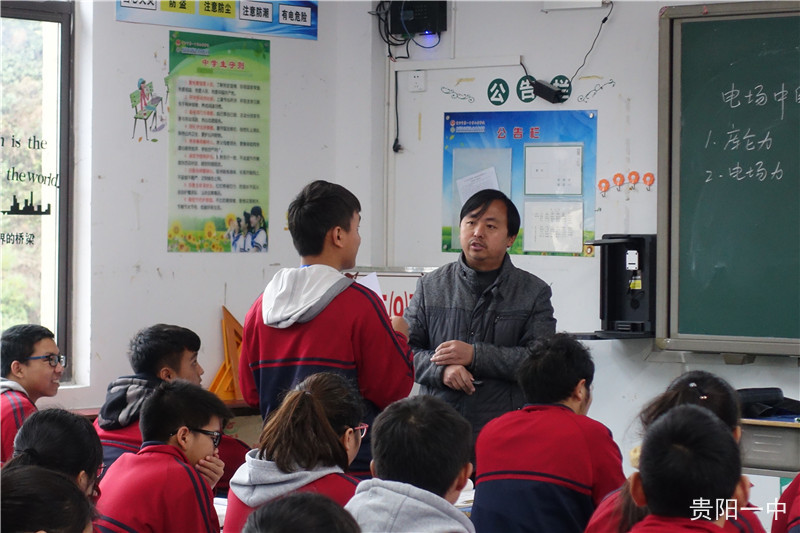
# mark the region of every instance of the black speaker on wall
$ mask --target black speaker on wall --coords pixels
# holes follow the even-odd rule
[[[390,2],[389,13],[389,25],[390,33],[396,35],[433,34],[447,30],[447,20],[446,1],[401,1],[395,0]]]

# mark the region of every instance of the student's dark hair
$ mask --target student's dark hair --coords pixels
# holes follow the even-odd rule
[[[349,232],[353,214],[361,211],[361,206],[359,201],[353,193],[340,185],[321,180],[317,180],[307,184],[291,203],[288,210],[288,226],[295,247],[300,256],[316,256],[322,252],[325,236],[330,229],[338,226]]]
[[[707,408],[726,424],[731,432],[740,424],[740,404],[738,395],[733,387],[725,380],[709,372],[697,370],[684,373],[672,381],[665,391],[647,403],[641,411],[638,417],[644,432],[648,429],[653,422],[673,408],[680,405],[693,404]],[[617,532],[625,533],[650,513],[648,506],[637,506],[629,492],[629,482],[627,480],[621,490],[616,508],[620,518]]]
[[[201,342],[199,336],[191,330],[177,325],[157,324],[139,330],[130,341],[129,358],[132,369],[135,373],[156,376],[159,370],[165,366],[177,371],[180,367],[182,355],[186,349],[195,352],[200,349]]]
[[[254,228],[256,229],[265,228],[266,226],[266,220],[265,220],[263,212],[260,206],[256,205],[251,209],[250,215],[251,214],[262,218],[258,228]]]
[[[670,410],[651,425],[645,435],[640,458],[640,476],[649,507],[653,515],[692,518],[695,502],[702,498],[710,502],[724,501],[732,498],[741,475],[741,464],[740,451],[728,426],[709,410],[695,405],[681,405]]]
[[[97,472],[103,461],[103,452],[100,440],[94,428],[87,418],[60,408],[49,408],[34,412],[25,421],[19,430],[14,440],[14,455],[6,464],[6,468],[16,465],[36,465],[61,472],[75,479],[83,470],[93,482]]]
[[[460,220],[462,220],[470,213],[477,210],[476,217],[482,216],[488,209],[491,203],[496,200],[500,200],[505,204],[507,213],[507,234],[509,237],[518,235],[520,224],[520,215],[514,203],[502,192],[494,189],[484,189],[471,196],[463,205],[460,214]]]
[[[0,338],[0,369],[4,378],[10,374],[13,361],[18,361],[23,364],[34,352],[34,345],[43,339],[54,339],[54,334],[48,329],[40,325],[32,324],[23,324],[10,327],[3,332]]]
[[[740,425],[741,411],[738,394],[732,386],[725,380],[711,373],[700,370],[687,372],[676,378],[668,387],[665,392],[655,398],[644,407],[639,416],[640,421],[644,429],[648,428],[655,420],[674,406],[686,404],[695,404],[709,409],[728,426],[731,431]]]
[[[360,533],[361,529],[351,514],[338,504],[326,496],[319,493],[307,492],[296,492],[267,502],[250,514],[243,528],[241,533]]]
[[[587,348],[572,336],[565,333],[559,333],[550,337],[541,339],[535,343],[528,358],[519,367],[518,380],[528,403],[540,403],[545,404],[559,402],[569,398],[576,386],[582,379],[586,379],[586,386],[590,387],[593,381],[595,366]]]
[[[350,428],[356,427],[363,419],[363,406],[356,390],[346,378],[338,374],[327,372],[321,372],[308,377],[293,390],[286,393],[279,408],[271,412],[263,427],[258,446],[259,458],[272,461],[284,472],[291,472],[299,469],[309,470],[319,466],[338,466],[344,470],[348,469],[349,463],[346,450],[339,439]]]
[[[394,402],[376,417],[372,430],[372,452],[376,477],[386,480],[408,483],[443,497],[454,482],[460,471],[471,460],[472,446],[472,431],[470,423],[451,406],[439,399],[428,395],[419,395]]]
[[[202,428],[211,421],[212,415],[220,418],[223,425],[234,416],[226,405],[213,393],[185,380],[178,379],[171,382],[162,382],[147,399],[143,405],[140,417],[140,425],[143,441],[168,441],[171,435],[181,427],[186,426],[190,428]]]
[[[0,531],[12,533],[18,533],[44,530],[50,533],[82,533],[95,517],[94,505],[80,489],[75,482],[62,473],[38,466],[28,465],[15,466],[5,465],[0,472]]]

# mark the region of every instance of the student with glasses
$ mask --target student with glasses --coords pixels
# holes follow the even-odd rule
[[[361,422],[364,411],[357,391],[346,378],[338,374],[322,372],[308,377],[285,395],[280,407],[269,416],[262,430],[257,449],[251,450],[231,480],[224,526],[224,533],[240,532],[250,514],[262,504],[293,492],[314,492],[323,494],[341,506],[345,505],[355,492],[359,480],[345,473],[356,456],[369,426]]]
[[[137,454],[126,453],[116,460],[107,470],[100,483],[100,495],[97,503],[98,517],[96,524],[98,530],[106,532],[154,531],[163,532],[220,533],[219,521],[213,503],[212,489],[208,481],[196,468],[197,463],[205,457],[217,455],[222,429],[232,413],[217,396],[195,384],[180,379],[159,384],[145,402],[140,415],[140,425],[144,442]]]
[[[37,410],[35,404],[39,398],[55,396],[58,391],[62,374],[67,363],[66,358],[60,351],[54,340],[54,334],[48,329],[42,326],[33,324],[24,324],[10,327],[3,332],[0,338],[0,365],[2,369],[0,380],[0,465],[12,456],[14,448],[14,438],[27,417]]]
[[[63,473],[75,482],[88,497],[96,498],[98,494],[96,488],[103,465],[103,456],[101,443],[90,421],[85,417],[60,408],[50,408],[35,412],[26,419],[15,438],[13,457],[5,464],[4,468],[22,465],[36,465]]]
[[[139,423],[140,412],[144,401],[161,382],[182,379],[198,385],[202,384],[203,369],[197,357],[202,341],[195,332],[182,326],[167,324],[155,324],[138,331],[130,341],[128,359],[134,374],[120,376],[108,385],[106,398],[93,424],[103,445],[104,463],[108,469],[123,453],[137,453],[143,441]],[[244,461],[244,455],[251,449],[248,444],[229,436],[223,436],[219,445],[219,455],[203,458],[197,465],[198,470],[207,480],[217,495],[227,494],[229,480],[235,471]]]

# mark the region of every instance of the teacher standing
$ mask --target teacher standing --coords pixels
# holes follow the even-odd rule
[[[530,348],[536,340],[554,334],[556,326],[549,285],[538,277],[514,266],[507,252],[519,233],[520,217],[518,210],[508,197],[500,191],[488,189],[477,192],[467,200],[460,212],[460,241],[462,252],[458,260],[420,278],[404,316],[409,326],[409,344],[414,353],[416,380],[421,386],[421,393],[437,396],[454,407],[472,423],[474,438],[488,421],[509,411],[520,408],[524,403],[523,393],[516,381],[517,369],[530,354]]]

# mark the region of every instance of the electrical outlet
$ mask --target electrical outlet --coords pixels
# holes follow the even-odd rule
[[[422,70],[417,70],[410,73],[409,83],[408,90],[411,92],[424,92],[426,89],[426,71]]]

